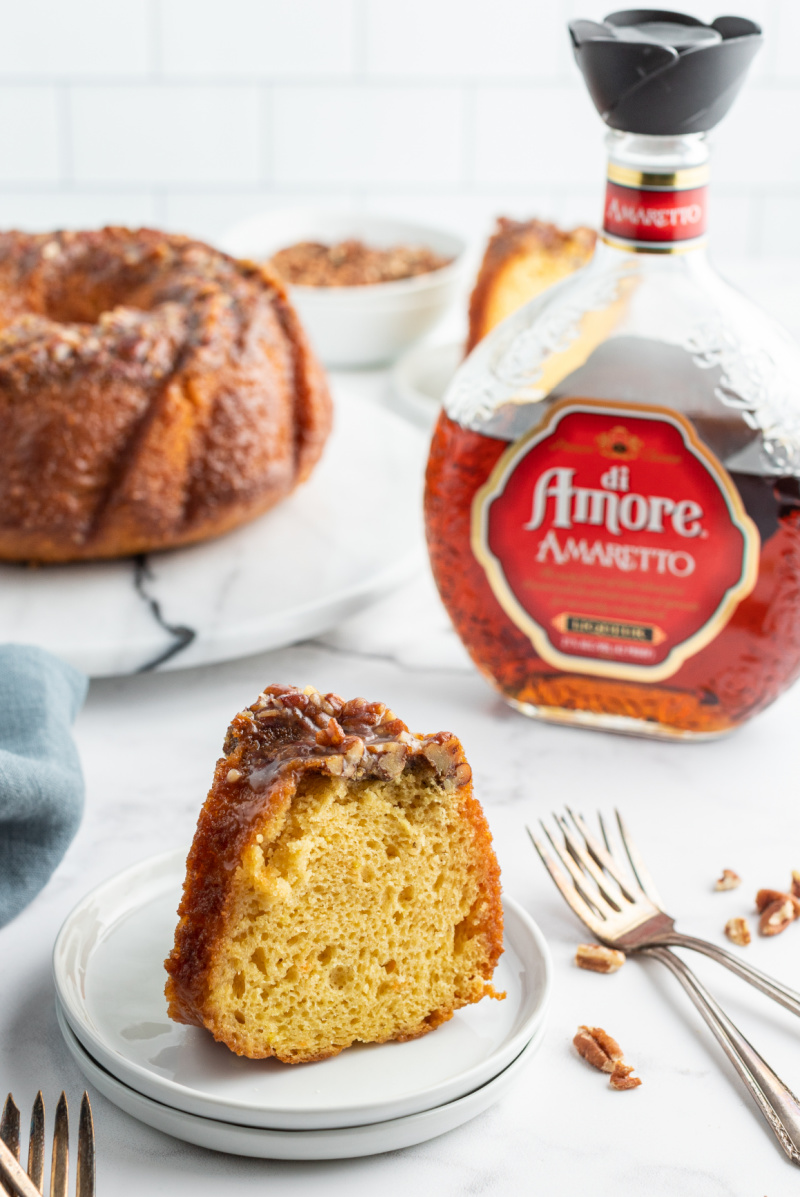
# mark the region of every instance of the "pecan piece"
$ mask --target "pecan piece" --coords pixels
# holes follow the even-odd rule
[[[727,921],[724,928],[725,934],[732,942],[740,946],[747,946],[751,941],[751,936],[748,923],[746,919],[742,917],[734,917]]]
[[[759,933],[764,936],[773,936],[782,932],[798,916],[795,908],[796,900],[788,895],[783,895],[778,899],[771,902],[764,907],[759,922]]]
[[[603,946],[594,944],[579,944],[576,950],[575,963],[580,968],[605,974],[615,972],[625,963],[626,957],[623,952]]]
[[[800,898],[800,872],[792,870],[792,878],[790,890],[791,895],[797,898]]]
[[[741,882],[740,876],[732,869],[724,868],[720,877],[715,883],[714,888],[717,891],[725,891],[737,888]]]
[[[630,1075],[633,1071],[633,1066],[622,1063],[618,1063],[612,1073],[609,1083],[611,1088],[618,1091],[622,1091],[632,1089],[640,1086],[642,1082],[640,1078]]]
[[[768,906],[778,902],[788,902],[792,904],[794,912],[794,917],[800,916],[800,899],[789,893],[772,889],[761,889],[756,893],[755,903],[757,911],[761,914]]]
[[[601,1028],[581,1025],[573,1039],[573,1043],[580,1056],[594,1067],[604,1072],[613,1073],[616,1064],[623,1059],[623,1054],[617,1042]]]

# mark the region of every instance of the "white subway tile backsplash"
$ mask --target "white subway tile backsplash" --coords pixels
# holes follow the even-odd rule
[[[99,227],[110,223],[131,227],[153,226],[158,224],[156,201],[151,192],[25,192],[0,193],[0,228],[17,228],[29,231],[48,231],[56,229],[78,229]]]
[[[13,85],[0,87],[0,183],[50,183],[59,179],[60,171],[58,100],[57,88],[50,86],[38,87]]]
[[[161,86],[97,86],[75,86],[71,96],[71,133],[74,179],[83,183],[201,183],[222,185],[257,182],[260,171],[262,136],[258,89],[253,86],[220,86],[213,88],[183,85]]]
[[[558,4],[520,3],[514,0],[439,0],[406,0],[399,4],[392,0],[366,0],[366,68],[369,75],[437,79],[533,78],[550,79],[558,73],[558,45],[567,38]]]
[[[19,0],[2,4],[3,32],[0,41],[0,78],[11,78],[23,75],[43,77],[53,76],[79,78],[113,76],[117,74],[142,76],[150,69],[149,61],[151,5],[150,0]]]
[[[589,184],[603,176],[605,161],[603,142],[604,127],[585,92],[569,86],[537,87],[486,87],[477,88],[474,171],[474,181],[483,184],[530,183],[542,188],[568,184]]]
[[[774,63],[775,74],[780,80],[800,82],[800,63],[797,52],[798,42],[800,38],[800,4],[795,0],[783,0],[776,22],[775,36]]]
[[[280,184],[298,185],[326,183],[333,186],[365,184],[429,184],[456,182],[461,179],[464,150],[463,98],[459,89],[446,87],[332,86],[277,86],[274,90],[273,118],[274,178]]]
[[[367,192],[364,205],[371,212],[438,226],[459,234],[469,241],[476,241],[483,245],[495,226],[497,217],[504,216],[516,219],[526,219],[552,211],[552,198],[547,195],[535,195],[527,190],[523,192],[503,192],[479,194],[448,194],[425,192],[414,194],[390,192]]]
[[[216,0],[161,0],[162,68],[167,74],[214,77],[222,75],[235,78],[246,75],[281,79],[294,76],[321,77],[349,75],[353,69],[355,0],[226,0],[223,6]]]
[[[570,17],[602,18],[613,4],[601,0],[281,0],[8,0],[0,48],[0,223],[34,227],[158,223],[213,239],[231,223],[259,210],[299,205],[368,208],[449,226],[482,244],[496,215],[539,216],[571,225],[599,220],[604,172],[603,131],[572,58],[565,22]],[[800,206],[800,72],[794,47],[800,36],[800,0],[747,0],[741,9],[763,24],[767,40],[746,86],[722,125],[714,132],[712,250],[717,255],[800,252],[793,221]],[[705,21],[717,16],[720,0],[693,0],[691,11]]]
[[[711,186],[709,206],[709,251],[712,258],[722,258],[741,257],[758,250],[758,232],[757,228],[758,204],[751,196],[742,191],[729,191],[722,184]]]
[[[762,86],[751,88],[724,122],[713,132],[713,178],[720,183],[737,185],[764,192],[775,185],[792,184],[800,185],[800,138],[796,135],[800,120],[800,89],[784,86]]]
[[[784,193],[766,195],[762,201],[763,211],[760,251],[764,254],[778,257],[800,256],[800,197],[796,192],[792,194]]]
[[[294,192],[286,193],[263,191],[188,192],[177,191],[169,193],[166,199],[164,224],[167,228],[213,242],[234,224],[265,211],[305,208],[322,208],[326,210],[350,210],[356,206],[351,193],[325,192],[323,196],[316,192]]]
[[[582,225],[597,228],[600,222],[603,210],[605,178],[603,173],[595,181],[595,186],[582,188],[574,187],[564,190],[555,197],[553,207],[545,215],[563,227],[572,228]]]

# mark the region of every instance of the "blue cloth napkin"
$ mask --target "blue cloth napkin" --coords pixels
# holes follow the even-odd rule
[[[88,681],[83,674],[39,647],[0,644],[0,927],[15,917],[48,881],[67,849],[79,825],[83,807],[84,786],[79,757],[69,729],[86,696]]]

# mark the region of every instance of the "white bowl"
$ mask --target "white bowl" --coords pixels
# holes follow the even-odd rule
[[[372,285],[331,287],[289,286],[290,295],[319,357],[329,367],[373,366],[391,361],[435,326],[459,293],[466,243],[455,235],[420,224],[377,216],[296,209],[261,213],[229,228],[218,241],[220,248],[234,256],[263,262],[282,248],[306,239],[330,243],[353,237],[371,246],[422,245],[454,260],[447,266],[412,278]]]

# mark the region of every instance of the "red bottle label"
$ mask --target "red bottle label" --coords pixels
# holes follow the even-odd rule
[[[702,237],[706,232],[707,186],[678,189],[625,185],[609,179],[607,183],[603,228],[605,233],[622,240],[645,246],[653,244],[691,241]]]
[[[657,680],[669,677],[722,630],[738,604],[756,585],[760,537],[724,467],[698,439],[689,421],[667,409],[575,399],[556,404],[542,425],[508,448],[473,501],[472,545],[495,594],[511,620],[529,636],[538,655],[558,668],[609,677]]]

